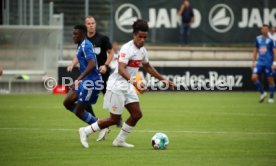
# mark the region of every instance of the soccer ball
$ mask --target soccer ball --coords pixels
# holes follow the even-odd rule
[[[159,150],[162,149],[160,150],[166,149],[169,143],[169,140],[167,135],[163,133],[157,133],[152,137],[151,141],[152,143],[152,147],[157,150]]]

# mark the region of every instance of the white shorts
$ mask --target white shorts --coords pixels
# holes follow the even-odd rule
[[[139,100],[138,96],[135,91],[134,88],[130,88],[129,90],[125,91],[117,91],[107,90],[104,97],[103,107],[104,109],[108,109],[112,114],[121,115],[123,111],[125,105],[126,105],[130,103],[139,102]]]

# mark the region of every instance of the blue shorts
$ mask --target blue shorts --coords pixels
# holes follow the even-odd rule
[[[85,88],[82,83],[80,83],[76,91],[75,91],[78,95],[78,103],[83,104],[95,104],[97,101],[100,90],[98,90],[94,88]]]
[[[258,65],[255,67],[254,66],[253,73],[254,74],[262,75],[263,74],[267,77],[273,76],[273,73],[272,66],[268,66]]]

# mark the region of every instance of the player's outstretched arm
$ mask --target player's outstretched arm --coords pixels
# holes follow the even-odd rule
[[[165,78],[153,67],[150,63],[147,63],[143,64],[143,66],[144,70],[154,77],[160,80],[165,80]]]
[[[165,79],[154,67],[149,64],[151,63],[147,63],[143,64],[143,66],[144,70],[154,77],[160,80],[161,81],[162,81],[167,84],[169,84],[171,90],[174,90],[175,85],[172,81],[168,80]]]
[[[71,72],[73,69],[78,63],[78,61],[77,56],[74,56],[74,57],[71,64],[68,66],[67,67],[67,72]]]

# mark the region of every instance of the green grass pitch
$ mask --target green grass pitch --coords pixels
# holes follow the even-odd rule
[[[79,142],[78,128],[86,125],[63,107],[62,103],[65,95],[0,95],[0,166],[24,165],[47,166],[51,165],[56,166],[64,165],[68,166],[95,165],[105,166],[124,165],[151,166],[155,165],[208,166],[269,166],[276,165],[276,104],[258,103],[259,93],[246,93],[238,92],[228,93],[216,92],[212,93],[196,92],[183,93],[147,93],[140,96],[143,117],[129,137],[127,142],[135,144],[135,148],[131,149],[112,147],[112,142],[120,130],[115,127],[111,127],[111,131],[104,142],[96,142],[97,134],[91,136],[89,141],[90,145],[89,149],[82,148]],[[151,146],[151,137],[158,131],[166,133],[170,140],[169,149],[160,151],[153,150]],[[105,117],[109,115],[108,111],[102,109],[102,94],[94,108],[98,117]],[[130,114],[125,110],[123,114],[124,120]]]

